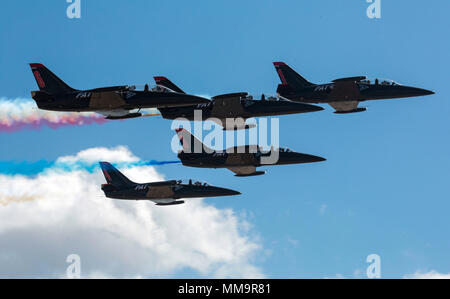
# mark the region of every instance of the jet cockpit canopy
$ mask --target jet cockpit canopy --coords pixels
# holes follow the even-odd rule
[[[126,86],[126,90],[129,91],[148,91],[164,93],[175,92],[169,88],[166,87],[161,85],[154,85],[144,84],[140,84],[138,85],[130,85]]]
[[[388,79],[378,78],[374,79],[366,79],[359,82],[359,83],[363,84],[374,85],[396,86],[400,86],[401,84],[392,80]]]
[[[290,148],[279,148],[280,153],[281,152],[285,152],[288,153],[293,152]]]
[[[171,89],[167,87],[161,85],[157,85],[155,86],[150,90],[154,92],[167,93],[172,93],[176,92]]]
[[[209,186],[209,184],[203,181],[192,179],[180,179],[182,180],[177,180],[177,185],[186,185],[203,186]]]

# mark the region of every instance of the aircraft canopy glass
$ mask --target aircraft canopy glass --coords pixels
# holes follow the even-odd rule
[[[209,184],[203,181],[196,180],[192,179],[184,179],[180,180],[177,180],[177,184],[179,185],[183,184],[187,185],[204,186],[209,186]]]
[[[286,153],[293,152],[290,148],[277,148],[273,147],[269,148],[261,146],[259,147],[259,151],[263,153],[267,153],[271,151],[288,152]]]
[[[127,86],[127,90],[132,91],[149,91],[165,93],[174,92],[174,91],[166,87],[159,85],[139,84],[141,85],[129,85]]]
[[[277,96],[272,95],[268,95],[262,94],[260,98],[260,100],[271,101],[285,101],[285,99]],[[253,100],[254,100],[254,97],[251,95],[249,95],[241,99],[242,101]]]
[[[379,78],[375,78],[377,79],[366,79],[359,82],[360,83],[365,84],[378,85],[388,85],[397,86],[401,85],[400,83],[393,81],[394,80]]]
[[[280,148],[279,151],[282,152],[289,152],[287,153],[292,152],[293,152],[291,149],[287,148]]]

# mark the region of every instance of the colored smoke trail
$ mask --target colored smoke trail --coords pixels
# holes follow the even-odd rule
[[[58,170],[68,172],[83,170],[92,173],[100,168],[99,162],[73,161],[43,161],[31,162],[0,161],[0,174],[9,175],[25,175],[27,176],[36,175],[47,170]],[[153,160],[149,161],[134,161],[113,163],[114,166],[120,169],[123,168],[127,168],[147,166],[156,166],[182,163],[179,161],[158,161]]]
[[[29,99],[18,98],[13,100],[2,97],[0,100],[0,132],[12,132],[27,129],[39,129],[45,126],[54,129],[64,126],[77,126],[93,124],[94,123],[101,124],[106,122],[103,116],[91,112],[85,113],[63,112],[56,112],[41,110],[39,109],[33,100]]]

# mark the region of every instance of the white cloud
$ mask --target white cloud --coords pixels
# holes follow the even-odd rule
[[[446,274],[435,272],[437,271],[431,270],[433,271],[425,272],[417,271],[416,273],[412,274],[408,274],[404,276],[404,278],[409,279],[450,279],[450,273]]]
[[[182,273],[196,273],[204,277],[258,278],[263,276],[261,269],[254,265],[253,258],[261,248],[244,217],[235,215],[231,209],[219,210],[200,199],[188,200],[186,205],[159,207],[148,201],[123,201],[107,199],[99,188],[105,180],[99,171],[92,173],[81,170],[72,172],[50,169],[34,177],[14,176],[0,176],[0,277],[64,277],[67,268],[66,257],[71,254],[78,254],[81,258],[82,277],[156,277],[189,276]],[[139,160],[126,147],[120,147],[113,149],[99,148],[89,149],[71,157],[62,157],[59,161],[92,161],[107,160],[111,162],[134,161]],[[152,167],[146,166],[123,170],[130,179],[139,182],[159,181],[165,179]]]

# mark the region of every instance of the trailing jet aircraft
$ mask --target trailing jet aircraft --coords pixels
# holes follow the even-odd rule
[[[100,162],[101,167],[107,183],[101,187],[104,192],[106,197],[115,199],[130,200],[149,200],[155,202],[156,205],[163,206],[183,204],[185,202],[178,199],[189,198],[211,197],[241,195],[241,193],[233,190],[211,186],[205,183],[189,181],[185,183],[179,180],[173,180],[169,181],[140,184],[131,181],[111,164],[107,162]]]
[[[32,97],[36,102],[39,108],[44,110],[74,112],[96,112],[103,115],[108,119],[120,119],[140,117],[143,113],[130,111],[145,108],[157,108],[189,105],[209,103],[209,100],[201,97],[179,93],[164,87],[158,86],[150,90],[147,84],[143,90],[136,90],[136,86],[120,86],[100,88],[88,90],[78,90],[71,88],[42,64],[32,63],[30,66],[40,90],[32,92]]]
[[[352,113],[365,111],[367,108],[358,108],[359,101],[374,100],[402,98],[424,96],[434,94],[434,92],[428,90],[412,87],[404,86],[392,81],[378,79],[371,81],[364,76],[353,77],[337,79],[331,83],[318,85],[308,81],[283,62],[273,62],[282,83],[278,85],[277,93],[280,97],[294,101],[309,103],[327,103],[335,109],[335,113]]]
[[[271,97],[266,99],[264,94],[260,100],[255,100],[246,93],[233,93],[213,97],[209,103],[180,107],[158,108],[164,118],[169,119],[175,119],[181,117],[190,120],[194,120],[194,111],[198,110],[202,111],[202,120],[210,119],[215,120],[220,125],[224,126],[224,130],[230,130],[247,129],[255,126],[245,124],[245,119],[256,117],[273,116],[320,111],[324,109],[322,107],[301,103],[297,103],[285,100],[281,100]],[[185,93],[168,79],[164,77],[155,77],[156,84],[170,89],[180,93]],[[227,123],[226,118],[231,119],[243,119],[242,123],[236,122]]]
[[[257,171],[256,168],[261,166],[296,164],[318,162],[325,161],[326,159],[316,156],[294,152],[289,149],[279,148],[268,151],[264,151],[259,147],[254,145],[230,148],[223,151],[216,151],[210,148],[205,145],[188,131],[184,129],[177,129],[176,131],[183,149],[178,153],[178,157],[184,166],[202,168],[226,168],[235,173],[235,176],[240,177],[263,175],[266,171]],[[272,153],[279,158],[271,164],[264,164],[262,159],[271,157]]]

